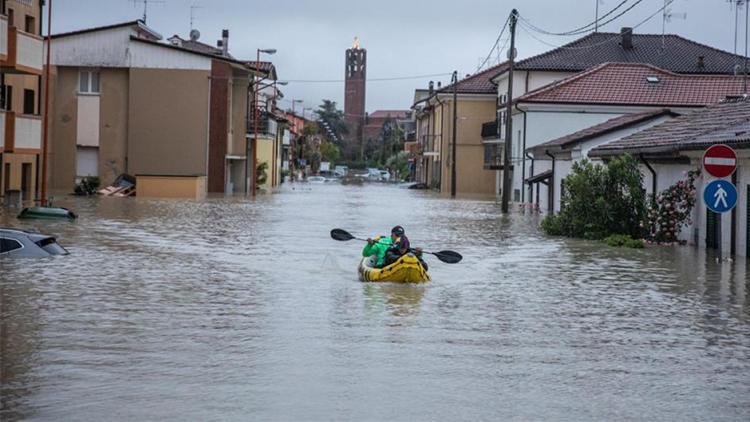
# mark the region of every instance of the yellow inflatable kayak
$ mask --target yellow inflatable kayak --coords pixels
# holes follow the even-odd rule
[[[420,263],[417,257],[410,253],[401,257],[394,263],[382,268],[376,268],[374,265],[375,261],[374,257],[369,257],[363,258],[358,268],[360,280],[366,282],[386,282],[409,283],[419,283],[431,280],[429,275]]]

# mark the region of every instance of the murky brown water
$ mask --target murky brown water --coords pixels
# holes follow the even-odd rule
[[[78,223],[49,222],[23,223],[0,213],[0,224],[30,227],[57,234],[73,255],[50,260],[0,260],[0,419],[7,420],[343,420],[747,420],[750,413],[750,312],[746,302],[748,279],[745,262],[719,264],[693,248],[622,250],[586,242],[544,238],[529,216],[502,217],[493,202],[447,200],[427,193],[380,186],[352,187],[313,185],[250,202],[239,198],[188,201],[133,199],[68,199],[57,202],[81,213]],[[464,263],[451,266],[430,259],[433,282],[425,286],[360,284],[355,273],[361,244],[334,242],[327,233],[338,226],[361,236],[384,232],[395,224],[403,224],[413,242],[435,250],[456,249],[465,255]]]

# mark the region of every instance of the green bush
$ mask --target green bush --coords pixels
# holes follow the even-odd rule
[[[627,154],[612,160],[607,166],[596,165],[587,160],[574,163],[570,174],[563,180],[561,198],[561,212],[553,218],[548,216],[542,224],[542,229],[548,234],[595,240],[602,239],[612,234],[623,234],[637,239],[642,237],[643,233],[642,223],[646,214],[646,200],[642,184],[642,177],[637,160]]]
[[[99,188],[101,183],[99,177],[93,176],[88,176],[82,178],[80,182],[75,186],[74,191],[76,195],[92,195],[96,193]]]
[[[634,239],[627,235],[615,234],[616,235],[611,235],[601,240],[608,245],[614,247],[642,248],[644,247],[643,241],[639,239]]]

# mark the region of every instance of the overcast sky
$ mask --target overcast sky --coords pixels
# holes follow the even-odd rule
[[[256,48],[276,48],[279,52],[272,57],[281,80],[343,80],[345,50],[350,47],[354,36],[360,36],[362,47],[368,50],[368,79],[443,74],[458,70],[460,75],[474,72],[493,44],[511,9],[516,6],[520,14],[537,26],[553,31],[564,31],[582,26],[594,20],[596,2],[599,1],[600,15],[618,5],[622,0],[318,0],[309,1],[294,0],[149,0],[147,24],[167,38],[175,33],[187,38],[190,28],[190,6],[196,5],[194,27],[201,31],[201,41],[214,45],[224,27],[230,31],[230,51],[235,57],[254,59]],[[670,8],[675,14],[687,13],[687,19],[673,19],[667,23],[667,31],[728,51],[734,50],[734,12],[728,0],[675,0]],[[142,17],[144,1],[121,0],[53,0],[53,33],[127,21]],[[370,81],[367,85],[367,109],[409,109],[415,88],[425,88],[430,79],[447,83],[450,75],[393,81]],[[302,99],[306,108],[316,107],[323,98],[335,100],[342,107],[344,83],[291,83],[283,89],[286,101],[279,105],[290,108],[290,99]],[[629,12],[599,31],[618,31],[621,26],[633,26],[661,8],[665,0],[643,0]],[[519,59],[537,54],[552,48],[518,30],[517,47]],[[658,15],[637,29],[636,33],[662,33],[662,16]],[[744,52],[744,10],[741,8],[738,50]],[[558,45],[573,39],[543,35],[543,41]],[[629,0],[628,6],[639,0]]]

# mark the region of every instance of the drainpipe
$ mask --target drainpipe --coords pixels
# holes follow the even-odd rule
[[[639,157],[641,161],[648,169],[651,172],[652,176],[652,204],[656,204],[657,184],[657,174],[650,164],[645,160],[644,154],[639,154]]]
[[[518,107],[518,102],[515,105],[516,110],[517,110],[523,114],[523,139],[522,156],[521,183],[522,187],[521,192],[521,202],[525,204],[525,189],[523,189],[523,182],[525,179],[525,167],[527,154],[526,153],[526,137],[527,117],[527,113],[519,108]],[[528,73],[527,71],[526,84],[528,90]]]
[[[549,151],[545,149],[545,155],[549,156],[552,160],[551,174],[551,178],[548,187],[549,205],[548,203],[549,214],[552,215],[554,214],[554,199],[555,177],[555,156],[549,153]]]
[[[534,175],[534,156],[528,153],[524,153],[524,161],[527,157],[530,161],[530,171],[529,175],[532,176]],[[532,184],[529,184],[529,197],[530,203],[533,202],[533,189]],[[525,193],[525,188],[522,192],[522,195],[526,194]],[[524,133],[525,135],[525,130]]]

